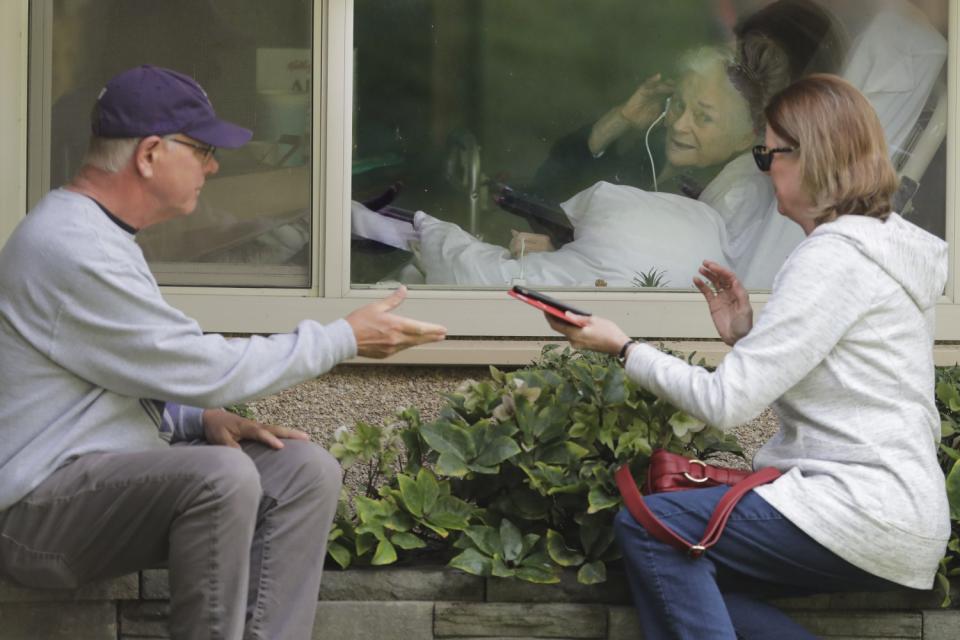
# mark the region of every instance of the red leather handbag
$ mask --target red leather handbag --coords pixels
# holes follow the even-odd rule
[[[718,541],[728,520],[738,501],[753,488],[773,481],[781,475],[780,471],[771,467],[752,472],[719,467],[659,449],[651,454],[644,494],[648,494],[727,485],[731,487],[722,497],[708,522],[704,537],[697,543],[691,543],[664,524],[646,505],[627,465],[620,467],[615,474],[616,483],[626,507],[636,521],[643,525],[657,539],[697,558]]]

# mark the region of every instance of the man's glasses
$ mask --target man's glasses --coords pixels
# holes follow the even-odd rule
[[[175,142],[192,148],[196,151],[200,153],[202,163],[205,164],[213,158],[217,150],[217,147],[212,145],[203,145],[175,138],[171,138],[173,142]]]
[[[796,151],[798,148],[790,147],[781,147],[769,149],[764,145],[753,146],[752,153],[757,166],[761,171],[765,172],[769,171],[773,160],[774,154],[779,153],[788,153]]]

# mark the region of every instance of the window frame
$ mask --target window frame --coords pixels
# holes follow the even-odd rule
[[[342,317],[361,304],[386,295],[375,288],[351,289],[349,263],[349,211],[351,176],[353,73],[353,0],[314,0],[313,158],[312,199],[314,230],[311,289],[284,289],[200,287],[163,287],[164,294],[171,303],[198,320],[206,331],[237,333],[265,333],[289,331],[304,317],[326,322]],[[41,77],[49,87],[49,56],[29,56],[38,37],[47,39],[39,49],[49,51],[49,35],[29,23],[30,10],[47,15],[51,0],[18,0],[0,3],[0,65],[3,89],[0,93],[0,139],[13,140],[22,152],[0,155],[0,243],[4,242],[27,207],[28,190],[37,191],[35,183],[28,185],[27,142],[45,134],[27,128],[49,119],[49,100],[39,107],[27,104],[28,63],[33,65],[31,78]],[[530,339],[551,335],[541,316],[496,290],[411,290],[401,312],[447,325],[451,336]],[[560,295],[572,304],[616,320],[630,335],[683,340],[717,338],[700,293],[647,291],[571,292]],[[956,179],[948,180],[946,191],[946,235],[950,245],[950,272],[946,290],[937,307],[937,341],[960,341],[960,308],[955,291],[960,269]],[[960,84],[957,37],[960,32],[957,2],[950,2],[947,158],[947,176],[957,175],[957,88]],[[483,342],[467,340],[458,348],[448,348],[445,357],[451,363],[480,358]],[[752,294],[755,309],[760,312],[770,294]]]

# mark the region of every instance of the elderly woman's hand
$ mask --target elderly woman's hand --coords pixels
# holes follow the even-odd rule
[[[657,118],[664,109],[665,99],[673,93],[674,87],[671,82],[662,80],[659,73],[644,81],[624,104],[620,107],[619,114],[632,125],[639,128],[646,128]]]
[[[693,282],[703,295],[708,304],[712,319],[723,342],[728,345],[732,346],[752,329],[752,310],[747,293],[733,272],[717,263],[705,260],[698,271],[710,281],[709,285],[700,278],[694,277]]]
[[[583,323],[582,327],[567,323],[549,314],[544,314],[548,322],[553,329],[567,337],[573,347],[610,354],[617,354],[629,337],[612,321],[596,316],[582,316],[566,312],[568,317]]]
[[[639,86],[625,103],[615,106],[596,122],[592,128],[588,140],[588,146],[591,153],[597,157],[613,142],[632,128],[645,129],[663,112],[665,100],[675,89],[672,82],[662,80],[660,74],[656,74],[646,80]]]
[[[549,236],[542,234],[522,232],[515,230],[511,230],[512,238],[509,246],[509,250],[513,258],[519,258],[522,254],[526,254],[538,252],[550,252],[556,250]]]

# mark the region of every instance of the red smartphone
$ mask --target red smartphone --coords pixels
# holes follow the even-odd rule
[[[566,316],[564,312],[569,311],[575,314],[588,317],[590,313],[573,307],[534,290],[516,284],[507,294],[511,296],[543,311],[569,324],[577,326],[586,326],[583,321],[575,320]]]

